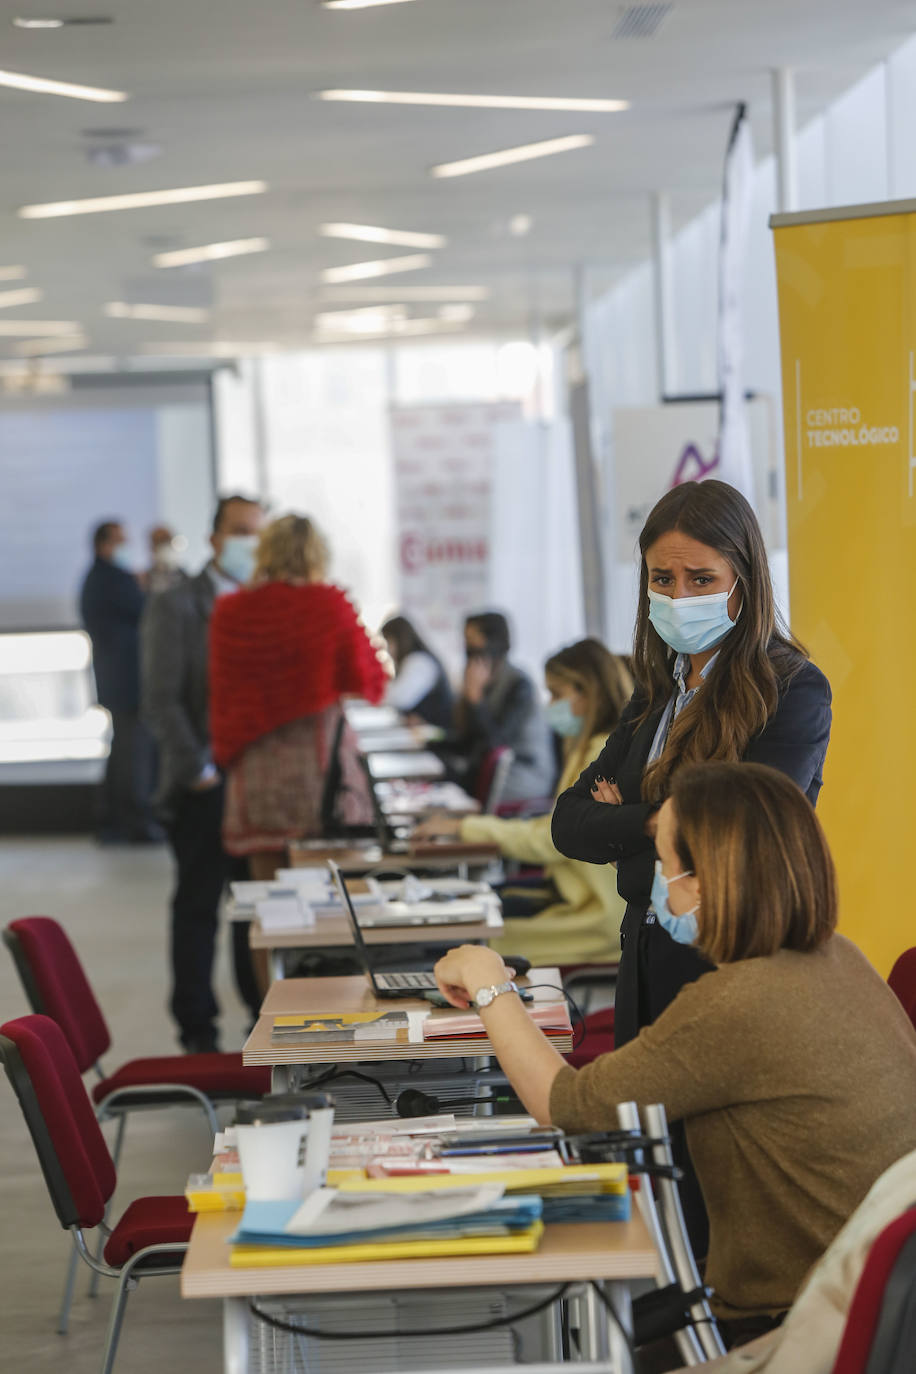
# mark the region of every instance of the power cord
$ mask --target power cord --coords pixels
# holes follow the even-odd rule
[[[571,1019],[573,1027],[573,1050],[578,1049],[585,1039],[587,1032],[584,1015],[570,993],[561,986],[545,984],[537,984],[525,983],[525,990],[544,989],[558,992],[568,1003],[571,1013]],[[578,1042],[575,1037],[575,1028],[578,1023],[581,1032]]]
[[[512,1325],[539,1313],[565,1298],[572,1284],[566,1282],[546,1298],[511,1315],[485,1322],[466,1325],[418,1330],[334,1331],[314,1328],[290,1322],[266,1312],[251,1298],[248,1302],[249,1310],[256,1318],[272,1328],[291,1334],[309,1336],[319,1340],[350,1340],[363,1339],[372,1340],[388,1338],[453,1336],[485,1332]]]
[[[635,1347],[631,1336],[617,1311],[615,1306],[608,1296],[599,1282],[593,1280],[589,1283],[614,1322],[624,1342],[631,1360],[635,1360]]]
[[[393,1099],[384,1086],[378,1079],[354,1069],[344,1068],[335,1065],[324,1072],[310,1079],[304,1086],[305,1090],[311,1090],[334,1082],[339,1079],[346,1078],[352,1078],[368,1084],[379,1091],[387,1106],[393,1107]]]

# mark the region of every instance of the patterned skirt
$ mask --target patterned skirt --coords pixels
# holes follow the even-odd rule
[[[224,849],[235,856],[259,852],[283,852],[291,840],[321,837],[324,790],[336,731],[342,714],[337,704],[278,728],[251,744],[227,771],[223,834]],[[336,810],[339,819],[348,825],[363,826],[373,824],[373,808],[367,780],[360,762],[356,738],[349,726],[344,727],[339,753],[341,776]]]

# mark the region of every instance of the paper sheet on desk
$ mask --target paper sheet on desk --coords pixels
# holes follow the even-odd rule
[[[263,931],[268,934],[313,927],[315,923],[315,915],[311,907],[301,895],[272,897],[256,902],[255,911]]]
[[[357,1232],[367,1233],[410,1226],[420,1226],[489,1210],[502,1198],[505,1190],[502,1184],[487,1184],[479,1186],[451,1190],[447,1193],[436,1191],[405,1194],[388,1194],[372,1192],[354,1192],[342,1193],[335,1189],[319,1189],[307,1198],[283,1228],[287,1234],[305,1236],[332,1236]]]

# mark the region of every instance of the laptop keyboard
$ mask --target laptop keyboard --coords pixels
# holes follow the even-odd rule
[[[428,972],[409,972],[407,973],[390,973],[382,975],[376,975],[378,982],[383,986],[401,989],[437,989],[437,984],[434,975]]]

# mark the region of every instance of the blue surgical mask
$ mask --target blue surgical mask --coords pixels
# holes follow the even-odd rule
[[[255,564],[255,557],[258,541],[258,535],[236,535],[226,537],[217,562],[218,568],[228,577],[240,584],[247,584],[253,575]]]
[[[727,603],[738,582],[737,577],[731,591],[676,599],[649,589],[648,596],[650,605],[649,620],[665,643],[678,653],[693,654],[702,652],[719,644],[734,626],[737,620],[733,621],[728,614]]]
[[[111,562],[116,566],[122,570],[130,573],[134,572],[132,560],[128,545],[119,545],[114,550],[111,556]]]
[[[546,717],[551,729],[563,738],[576,738],[582,733],[583,719],[573,713],[569,699],[564,697],[550,702],[546,709]]]
[[[699,904],[689,911],[678,915],[671,912],[668,903],[668,890],[670,884],[680,878],[692,876],[691,872],[687,871],[667,880],[661,870],[661,860],[656,860],[654,877],[651,892],[651,906],[655,913],[659,924],[676,942],[687,945],[693,944],[698,937],[698,925],[696,917]]]

